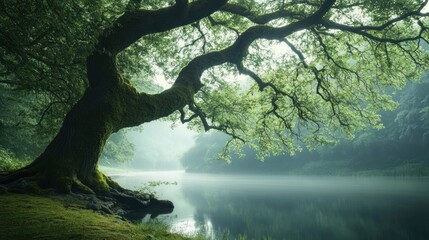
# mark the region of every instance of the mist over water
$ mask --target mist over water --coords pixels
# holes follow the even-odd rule
[[[245,148],[246,157],[240,159],[234,156],[230,166],[214,158],[225,142],[225,136],[216,134],[197,135],[182,125],[171,131],[170,123],[156,122],[145,125],[145,131],[129,133],[129,138],[137,146],[134,160],[124,165],[130,170],[113,175],[116,181],[126,188],[138,189],[150,181],[177,182],[177,185],[162,185],[151,190],[161,199],[172,200],[175,206],[173,213],[155,217],[171,224],[172,231],[191,234],[202,233],[210,239],[237,239],[240,235],[250,239],[320,239],[332,240],[355,239],[424,240],[429,239],[429,180],[429,176],[427,117],[427,93],[417,86],[409,86],[404,95],[403,104],[395,113],[382,113],[386,129],[379,131],[369,130],[357,135],[357,139],[353,141],[341,141],[337,146],[323,147],[311,152],[305,150],[294,157],[285,155],[268,157],[263,163],[256,160],[255,152]],[[148,215],[138,221],[150,221]],[[158,171],[173,169],[177,171]]]
[[[195,138],[197,133],[186,128],[185,125],[180,124],[172,128],[172,122],[154,121],[144,125],[143,131],[130,131],[127,135],[130,141],[135,147],[135,157],[129,162],[125,163],[122,167],[127,168],[146,170],[172,170],[183,169],[183,168],[179,160],[183,154],[195,144]]]
[[[127,188],[137,188],[146,182],[155,180],[168,181],[177,181],[178,185],[163,186],[154,189],[159,197],[172,200],[176,206],[172,214],[157,217],[172,224],[172,230],[188,233],[203,232],[214,239],[227,235],[233,239],[238,236],[246,235],[248,239],[260,239],[267,236],[274,239],[427,239],[429,232],[429,178],[358,177],[306,176],[191,174],[180,171],[168,172],[140,172],[116,175],[114,179]]]

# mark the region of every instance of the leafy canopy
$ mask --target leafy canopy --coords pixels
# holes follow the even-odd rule
[[[423,70],[427,69],[428,57],[421,47],[427,40],[427,14],[419,13],[427,2],[417,1],[336,1],[324,18],[305,29],[293,32],[288,36],[262,37],[252,42],[241,61],[236,64],[225,64],[208,70],[203,76],[203,87],[187,110],[189,115],[198,118],[191,121],[191,127],[222,130],[233,137],[229,147],[240,149],[244,142],[258,151],[261,158],[273,154],[292,153],[304,145],[311,147],[326,143],[334,142],[339,135],[352,136],[353,132],[371,126],[381,128],[379,110],[393,110],[396,105],[391,96],[396,90],[402,88],[408,80],[418,80]],[[306,18],[320,7],[322,1],[231,1],[211,17],[177,31],[181,36],[175,50],[169,47],[168,51],[185,53],[180,59],[192,58],[200,54],[222,50],[254,26],[265,25],[268,32],[270,27],[281,28]],[[174,78],[174,68],[165,70],[169,77]]]
[[[208,131],[213,128],[231,135],[224,156],[231,150],[239,150],[245,144],[257,150],[261,158],[274,154],[293,153],[305,145],[311,147],[335,141],[339,135],[352,136],[354,132],[369,126],[381,128],[379,110],[392,110],[396,105],[391,96],[409,80],[417,80],[429,64],[427,53],[421,49],[428,39],[428,15],[424,10],[427,1],[415,0],[396,0],[392,1],[374,0],[309,0],[287,1],[257,0],[229,0],[213,14],[191,24],[144,37],[120,53],[117,63],[123,76],[131,81],[141,91],[160,92],[154,84],[167,87],[173,83],[182,69],[193,59],[213,53],[230,54],[219,64],[209,64],[201,79],[202,87],[187,106],[168,118],[188,123],[191,128]],[[205,1],[137,1],[70,1],[66,2],[50,1],[20,1],[8,0],[1,3],[0,81],[7,90],[29,91],[38,97],[37,110],[32,117],[38,119],[38,124],[62,117],[85,89],[85,58],[92,49],[99,34],[121,14],[142,9],[158,9],[175,4],[192,4]]]

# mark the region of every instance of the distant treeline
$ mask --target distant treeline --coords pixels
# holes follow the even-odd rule
[[[241,158],[233,156],[230,164],[217,158],[217,154],[222,148],[227,140],[227,136],[220,134],[200,135],[194,147],[184,154],[181,161],[187,171],[198,172],[225,172],[268,173],[309,174],[323,174],[346,175],[350,174],[385,175],[429,175],[429,76],[425,75],[420,83],[410,83],[401,91],[394,95],[400,106],[394,111],[381,113],[385,128],[381,130],[367,129],[363,132],[358,133],[353,140],[343,140],[334,146],[325,146],[312,151],[304,150],[292,157],[288,155],[267,157],[263,162],[256,159],[256,153],[249,149],[245,149],[245,157]]]

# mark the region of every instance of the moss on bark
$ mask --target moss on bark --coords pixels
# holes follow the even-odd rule
[[[0,178],[0,183],[10,184],[22,180],[29,182],[38,188],[50,188],[67,193],[73,191],[104,193],[114,190],[123,190],[116,183],[99,172],[97,168],[98,159],[108,137],[114,132],[126,127],[136,126],[168,115],[190,103],[195,93],[201,88],[200,75],[206,69],[195,69],[200,66],[199,61],[194,61],[182,71],[173,87],[158,94],[151,95],[137,92],[126,80],[120,76],[116,63],[116,55],[131,44],[143,36],[157,32],[162,32],[191,23],[207,16],[220,8],[226,1],[197,1],[181,7],[174,6],[154,11],[127,11],[110,27],[105,30],[94,47],[94,51],[87,57],[87,74],[89,85],[82,97],[72,108],[67,115],[59,132],[39,157],[29,165]],[[189,14],[183,15],[184,10]],[[180,17],[176,20],[173,16]]]

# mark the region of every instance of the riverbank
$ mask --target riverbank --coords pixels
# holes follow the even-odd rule
[[[162,223],[146,224],[133,224],[116,216],[104,214],[83,208],[85,203],[74,200],[70,200],[66,195],[44,196],[38,196],[23,194],[7,194],[0,194],[0,236],[4,239],[12,239],[16,240],[27,239],[89,239],[93,240],[102,239],[111,240],[122,239],[175,239],[179,240],[186,239],[196,239],[187,237],[177,234],[168,232],[168,226]]]

